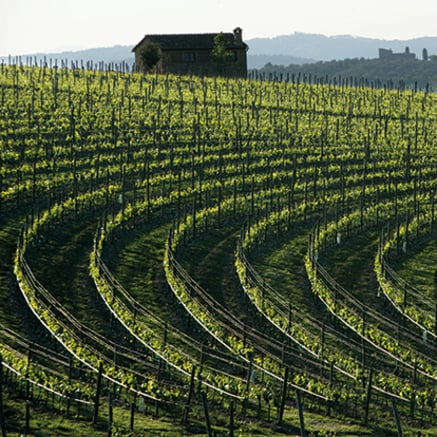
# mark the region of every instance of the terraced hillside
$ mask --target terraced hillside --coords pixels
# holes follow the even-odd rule
[[[3,414],[6,432],[42,433],[32,419],[35,408],[51,413],[46,423],[65,417],[64,435],[237,435],[402,435],[437,435],[437,326],[435,192],[437,185],[437,96],[429,93],[331,85],[130,74],[125,73],[0,65],[0,306],[0,345],[3,368],[0,422]]]

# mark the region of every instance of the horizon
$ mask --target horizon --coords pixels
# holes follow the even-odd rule
[[[116,43],[108,46],[97,46],[91,47],[68,45],[64,47],[60,46],[61,47],[54,48],[50,51],[39,51],[31,53],[8,54],[4,55],[0,54],[0,59],[30,56],[53,55],[58,55],[66,53],[74,53],[93,50],[110,49],[116,47],[134,47],[136,43],[128,44],[120,44]],[[288,34],[282,34],[269,37],[256,37],[248,39],[244,39],[247,43],[252,40],[263,39],[273,40],[279,38],[292,36],[297,34],[318,36],[335,39],[336,38],[351,38],[377,40],[389,42],[408,42],[419,39],[430,38],[437,38],[437,35],[435,36],[424,35],[408,39],[393,39],[375,38],[357,35],[345,34],[329,35],[313,32],[300,32],[296,31]],[[183,31],[177,34],[184,34]],[[293,55],[284,55],[288,57]],[[259,55],[257,53],[253,55]]]
[[[164,34],[230,32],[236,27],[242,27],[244,39],[273,38],[299,33],[321,35],[328,37],[347,36],[395,41],[437,36],[435,28],[434,17],[437,7],[433,0],[416,0],[412,9],[410,2],[390,0],[385,2],[370,0],[363,6],[344,0],[301,2],[290,0],[270,0],[267,7],[262,0],[242,0],[237,3],[232,0],[187,0],[183,2],[176,0],[165,0],[147,5],[141,0],[126,0],[122,5],[112,0],[95,0],[91,2],[84,0],[65,0],[61,2],[54,0],[16,0],[4,4],[0,21],[0,57],[19,56],[41,53],[58,53],[116,46],[133,46],[146,34]]]

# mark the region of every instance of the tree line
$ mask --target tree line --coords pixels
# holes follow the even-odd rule
[[[301,65],[295,64],[291,64],[287,66],[268,63],[262,68],[256,71],[259,74],[267,74],[277,79],[288,77],[296,77],[300,76],[303,81],[311,82],[316,78],[322,78],[325,82],[347,77],[362,78],[370,82],[382,82],[380,83],[392,82],[396,86],[404,86],[407,88],[416,88],[437,90],[437,56],[432,55],[421,60],[398,57],[383,59],[371,59],[359,58],[327,61],[327,62],[322,61],[314,63]]]

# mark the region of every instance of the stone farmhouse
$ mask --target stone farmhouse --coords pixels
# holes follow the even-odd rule
[[[390,49],[379,48],[379,59],[396,59],[394,58],[403,59],[408,59],[412,60],[416,58],[415,54],[410,52],[408,47],[406,47],[405,52],[395,53]]]
[[[213,55],[217,33],[195,34],[158,34],[146,35],[133,49],[137,71],[146,71],[141,55],[142,51],[147,44],[153,43],[159,46],[160,58],[153,70],[159,73],[188,74],[207,76],[247,77],[247,55],[248,45],[242,40],[242,29],[238,27],[231,33],[222,33],[229,56],[224,63],[217,62]]]

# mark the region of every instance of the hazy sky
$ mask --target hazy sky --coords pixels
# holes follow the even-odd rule
[[[15,55],[117,45],[134,45],[147,33],[190,33],[231,31],[238,26],[243,28],[243,37],[247,39],[291,34],[295,32],[318,33],[330,36],[346,34],[388,39],[405,39],[422,36],[437,36],[437,0],[366,0],[362,1],[352,0],[0,0],[0,56],[10,54]]]

